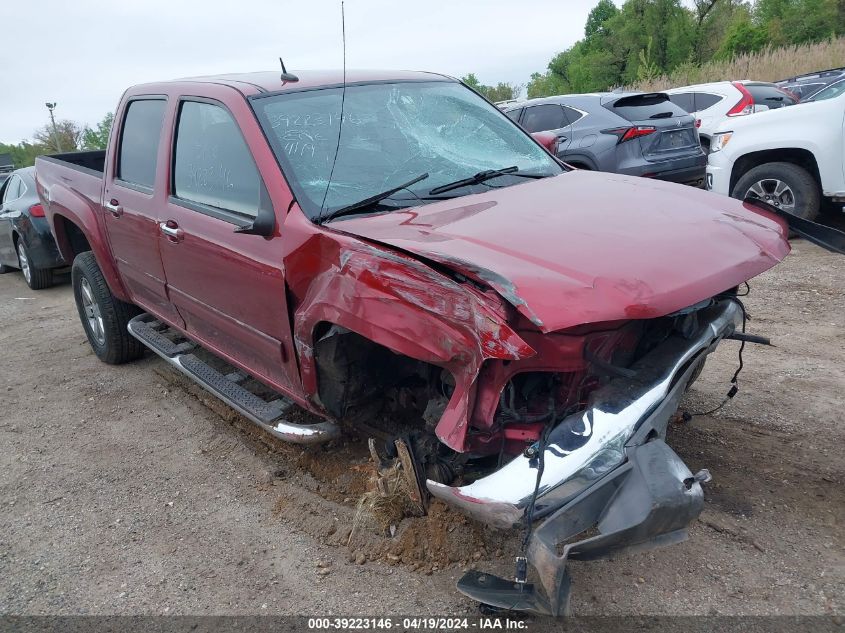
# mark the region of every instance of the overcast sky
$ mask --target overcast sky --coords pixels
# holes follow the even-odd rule
[[[137,83],[195,75],[277,69],[280,54],[290,70],[340,67],[342,62],[340,0],[10,0],[3,9],[0,61],[0,142],[18,143],[47,121],[46,101],[57,101],[56,116],[94,125],[107,111],[113,111],[124,88]],[[346,0],[347,67],[428,70],[458,76],[474,71],[483,83],[510,82],[525,84],[533,71],[544,71],[553,54],[569,46],[582,36],[586,17],[595,0]]]

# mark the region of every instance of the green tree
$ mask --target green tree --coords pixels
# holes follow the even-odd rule
[[[597,42],[597,43],[611,35],[607,25],[608,21],[619,13],[619,9],[615,5],[612,0],[599,0],[598,4],[589,12],[585,28],[585,39],[588,43]]]
[[[11,144],[4,144],[0,143],[0,153],[10,153],[16,168],[33,166],[36,156],[44,154],[48,152],[47,148],[38,144],[33,144],[27,141],[23,141],[15,145]]]
[[[83,131],[82,140],[82,148],[87,150],[104,149],[108,146],[109,134],[113,123],[114,113],[108,112],[95,128],[86,127]]]
[[[484,87],[477,78],[474,73],[470,73],[461,78],[462,82],[479,92],[483,92]]]
[[[518,98],[522,92],[523,86],[516,84],[500,82],[495,86],[488,86],[481,83],[474,73],[470,73],[461,78],[461,81],[486,97],[490,101],[495,102],[509,100]]]
[[[32,134],[35,141],[49,151],[58,152],[78,151],[81,147],[84,133],[84,128],[77,123],[73,121],[65,119],[56,122],[55,127],[50,123],[46,124],[41,128],[37,130]]]
[[[737,12],[727,29],[719,48],[713,56],[718,59],[729,59],[740,54],[758,51],[765,47],[768,42],[768,36],[766,28],[755,24],[749,11],[745,10]]]

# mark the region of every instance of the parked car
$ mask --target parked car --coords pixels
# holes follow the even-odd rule
[[[519,98],[515,99],[511,99],[500,101],[495,102],[494,105],[501,109],[506,109],[516,104],[524,102],[524,100]]]
[[[507,116],[531,133],[550,131],[557,136],[558,142],[554,151],[559,158],[578,168],[648,177],[698,186],[703,185],[706,157],[700,147],[692,116],[675,105],[662,93],[629,94],[604,93],[558,96],[531,100],[505,109]]]
[[[35,291],[51,286],[53,278],[53,270],[66,265],[60,255],[45,215],[44,209],[37,196],[34,178],[35,168],[29,167],[13,171],[0,190],[0,199],[3,203],[0,207],[0,274],[7,273],[15,269],[20,269],[28,285]]]
[[[0,186],[2,186],[14,170],[14,164],[12,157],[9,153],[0,153]]]
[[[845,91],[833,85],[831,98],[803,103],[799,107],[780,109],[726,122],[715,132],[707,172],[707,186],[710,190],[740,199],[755,197],[803,218],[814,220],[823,208],[841,208],[845,198],[845,166],[842,127],[845,114]]]
[[[794,94],[802,101],[809,99],[818,92],[833,83],[845,78],[845,67],[808,73],[775,82],[777,86],[785,89]]]
[[[821,101],[837,97],[845,91],[845,79],[841,79],[838,81],[830,84],[806,99],[802,102],[808,102]]]
[[[452,78],[427,73],[349,72],[226,75],[135,86],[119,102],[107,151],[38,158],[37,187],[63,256],[72,263],[73,290],[83,328],[96,355],[108,364],[132,361],[150,349],[273,435],[299,443],[326,442],[341,433],[338,423],[380,425],[393,455],[374,449],[377,459],[401,464],[413,499],[423,507],[434,496],[493,526],[509,529],[536,518],[526,557],[539,573],[537,585],[470,571],[458,582],[460,591],[488,605],[557,615],[565,612],[569,596],[567,558],[592,558],[630,546],[645,547],[681,540],[703,507],[704,471],[694,475],[665,442],[668,420],[707,356],[725,337],[743,338],[744,311],[735,292],[739,284],[777,264],[789,251],[786,224],[760,205],[743,203],[674,184],[567,168],[497,108]],[[635,173],[663,167],[693,175],[701,155],[690,118],[661,95],[605,95],[550,103],[559,110],[590,101],[582,117],[600,120],[591,143],[618,146]],[[286,415],[295,404],[323,418],[322,422],[302,425]],[[570,125],[532,125],[534,105],[525,107],[526,128],[562,130]],[[559,137],[541,132],[536,136],[550,147]],[[584,541],[573,537],[598,524]]]
[[[703,148],[709,152],[713,134],[722,122],[729,118],[739,117],[771,109],[775,109],[796,104],[799,100],[795,96],[772,83],[743,80],[744,81],[726,81],[695,85],[672,89],[666,91],[673,103],[691,113],[695,118]]]

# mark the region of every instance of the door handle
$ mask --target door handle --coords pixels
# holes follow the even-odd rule
[[[178,224],[172,220],[159,223],[159,227],[162,234],[166,236],[168,240],[174,243],[181,242],[184,238],[184,231],[178,227]]]
[[[104,207],[111,213],[113,217],[118,218],[123,215],[123,209],[120,205],[117,199],[113,198],[108,201],[109,202],[104,203]]]

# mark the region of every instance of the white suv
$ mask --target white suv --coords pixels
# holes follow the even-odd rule
[[[802,103],[795,107],[774,110],[726,121],[714,132],[708,161],[706,185],[709,190],[736,198],[757,197],[794,215],[812,220],[817,217],[822,207],[841,208],[845,198],[845,92],[834,88],[820,100]]]
[[[671,101],[694,116],[699,130],[700,139],[705,151],[709,150],[713,134],[720,124],[728,118],[739,117],[766,110],[795,104],[799,101],[795,96],[772,83],[743,80],[741,81],[726,81],[695,85],[672,89],[664,91],[669,95]]]

